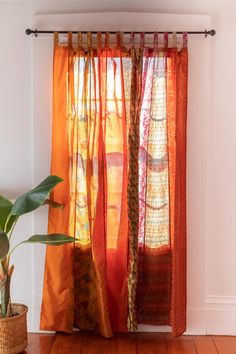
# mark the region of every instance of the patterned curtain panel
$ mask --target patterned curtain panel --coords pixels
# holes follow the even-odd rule
[[[181,38],[181,48],[177,48],[175,35],[169,45],[167,32],[163,37],[154,33],[152,47],[146,46],[145,33],[141,33],[138,45],[134,33],[130,35],[129,45],[125,47],[122,34],[117,33],[115,40],[107,32],[104,37],[99,32],[95,38],[88,32],[85,46],[81,33],[73,37],[69,32],[67,44],[58,44],[58,33],[54,34],[53,102],[52,164],[51,173],[64,177],[64,182],[54,190],[53,199],[65,205],[63,210],[49,209],[49,232],[65,232],[75,237],[76,241],[73,246],[47,247],[41,322],[41,329],[70,332],[76,327],[85,330],[97,330],[107,338],[117,331],[124,332],[136,330],[138,323],[158,325],[171,325],[174,335],[181,335],[186,330],[186,121],[187,99],[187,37]]]

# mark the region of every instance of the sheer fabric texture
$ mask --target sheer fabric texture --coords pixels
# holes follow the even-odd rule
[[[96,35],[96,45],[93,44],[91,33],[87,33],[87,45],[82,47],[82,33],[78,33],[77,39],[68,32],[68,43],[64,45],[58,43],[58,35],[54,34],[52,158],[51,173],[62,177],[64,182],[56,188],[51,198],[64,204],[64,210],[49,209],[49,232],[64,232],[74,236],[76,240],[74,244],[61,247],[47,247],[41,320],[41,329],[72,332],[74,326],[84,330],[96,330],[106,337],[112,336],[114,332],[123,332],[136,330],[138,323],[172,326],[174,335],[181,335],[186,329],[186,120],[187,98],[187,59],[186,36],[182,48],[168,48],[168,35],[164,34],[164,45],[160,45],[156,32],[152,48],[146,48],[143,32],[139,45],[134,45],[134,34],[131,34],[130,45],[125,49],[121,34],[117,32],[115,44],[111,44],[109,32],[102,38],[101,32]]]

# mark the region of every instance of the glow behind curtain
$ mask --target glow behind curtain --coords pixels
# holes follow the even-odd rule
[[[71,332],[74,326],[87,330],[98,330],[103,336],[110,337],[114,331],[134,330],[138,323],[161,324],[172,325],[175,336],[185,331],[186,281],[185,178],[187,78],[187,49],[167,48],[166,35],[164,48],[160,48],[155,37],[155,49],[144,48],[144,34],[141,35],[141,45],[139,49],[125,49],[118,32],[114,49],[109,42],[109,32],[105,37],[105,45],[101,44],[101,34],[97,34],[97,47],[92,48],[91,33],[87,34],[87,48],[81,47],[82,34],[78,33],[77,48],[72,46],[72,34],[69,32],[67,46],[59,45],[57,34],[55,34],[54,62],[52,168],[51,172],[65,178],[62,187],[56,189],[53,198],[65,205],[63,210],[49,210],[49,232],[62,231],[74,236],[78,241],[72,246],[47,248],[41,321],[41,329]]]

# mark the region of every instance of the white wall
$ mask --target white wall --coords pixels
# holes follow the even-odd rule
[[[192,8],[196,8],[195,13],[208,13],[212,16],[195,17],[196,24],[188,17],[181,17],[183,29],[188,29],[192,26],[214,27],[218,33],[215,38],[192,37],[189,41],[190,59],[189,88],[188,151],[188,333],[199,334],[209,333],[236,334],[236,281],[233,276],[236,263],[235,250],[236,243],[234,235],[236,220],[234,216],[236,191],[235,183],[236,167],[234,160],[236,153],[236,141],[233,136],[236,123],[234,108],[235,97],[236,68],[233,55],[236,50],[236,43],[233,36],[236,32],[236,22],[233,16],[206,6],[209,1],[197,7],[196,1],[192,1]],[[0,21],[1,41],[0,64],[0,119],[2,128],[0,132],[0,146],[3,153],[1,159],[0,192],[13,198],[42,179],[49,171],[50,136],[51,64],[46,62],[51,59],[51,38],[41,37],[36,39],[25,37],[24,32],[25,28],[30,27],[31,16],[35,14],[65,13],[84,10],[113,9],[143,10],[143,2],[128,2],[104,2],[83,3],[29,2],[0,2]],[[13,300],[26,303],[30,306],[29,329],[37,332],[42,282],[42,270],[44,250],[43,246],[32,247],[27,245],[16,251],[14,261],[16,268],[13,284]],[[15,236],[20,239],[36,231],[46,231],[46,209],[33,216],[25,216],[16,228]],[[190,13],[189,2],[181,6],[177,3],[174,8],[170,1],[165,4],[169,12]],[[178,25],[177,17],[166,17],[166,25]],[[156,2],[149,0],[146,10],[158,10]],[[33,21],[45,21],[46,16],[33,17]],[[34,72],[36,68],[42,70],[42,74]]]
[[[208,314],[208,321],[211,332],[236,334],[236,278],[235,274],[236,264],[236,239],[235,235],[236,225],[236,187],[235,183],[236,177],[236,141],[235,137],[236,127],[236,108],[235,104],[236,80],[236,68],[234,59],[236,54],[236,41],[234,40],[236,33],[236,10],[229,13],[222,12],[221,16],[215,16],[214,21],[217,32],[217,36],[212,43],[212,88],[211,117],[209,125],[208,137],[209,141],[208,162],[208,208],[207,243],[206,295],[206,301],[209,309]]]

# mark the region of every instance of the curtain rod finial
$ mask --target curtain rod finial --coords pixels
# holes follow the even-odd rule
[[[31,29],[27,28],[25,31],[25,32],[27,35],[31,35],[33,31]]]
[[[209,34],[212,36],[214,36],[216,33],[217,32],[213,29],[209,31]]]
[[[36,38],[38,36],[38,32],[37,29],[33,30],[32,30],[28,28],[28,29],[25,30],[25,33],[28,35],[34,34]]]
[[[210,31],[205,30],[205,37],[209,36],[207,35],[213,36],[217,33],[216,32],[213,28],[212,30],[208,30]]]

